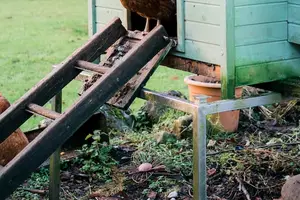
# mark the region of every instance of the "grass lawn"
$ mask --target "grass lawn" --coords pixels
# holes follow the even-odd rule
[[[65,0],[59,1],[45,0],[41,1],[35,0],[15,0],[13,1],[5,0],[0,1],[0,27],[1,31],[0,38],[0,92],[12,103],[19,98],[49,72],[53,64],[59,63],[84,43],[88,38],[87,30],[88,26],[87,0]],[[146,87],[160,91],[165,91],[171,89],[179,90],[187,94],[187,87],[183,82],[183,78],[187,73],[169,69],[161,66],[152,77]],[[76,98],[81,84],[77,81],[73,81],[63,91],[64,108],[70,105]],[[28,130],[34,127],[41,118],[34,117],[21,127],[24,130]],[[141,105],[142,101],[138,100],[131,106],[134,111]]]

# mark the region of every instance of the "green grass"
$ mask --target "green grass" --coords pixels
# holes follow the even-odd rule
[[[15,0],[13,1],[5,0],[0,1],[0,28],[1,32],[0,37],[0,92],[12,103],[18,99],[50,71],[53,64],[59,63],[84,43],[88,38],[87,30],[88,26],[87,0],[65,0],[59,1],[45,0],[41,1],[35,0]],[[159,91],[165,91],[171,89],[177,89],[187,94],[187,87],[183,82],[183,78],[186,73],[168,69],[164,67],[159,68],[145,87]],[[63,91],[63,96],[64,108],[68,107],[76,98],[81,84],[77,81],[73,81]],[[33,118],[20,128],[27,130],[35,127],[40,118]],[[142,101],[138,100],[131,106],[134,111],[141,105]],[[174,77],[179,78],[173,81]]]

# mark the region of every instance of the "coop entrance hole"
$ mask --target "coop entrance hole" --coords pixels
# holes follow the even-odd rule
[[[146,19],[133,12],[131,12],[128,19],[130,26],[129,24],[129,29],[133,31],[136,30],[143,31],[145,27],[146,23]],[[178,34],[177,33],[177,20],[175,16],[174,19],[172,21],[168,22],[166,22],[162,21],[161,24],[163,25],[167,32],[169,36],[169,37],[176,38],[177,38]],[[150,30],[151,30],[156,26],[157,22],[156,20],[151,19],[150,22]]]

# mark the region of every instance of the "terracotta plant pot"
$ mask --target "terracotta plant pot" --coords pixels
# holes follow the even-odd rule
[[[221,84],[219,83],[211,83],[208,81],[213,79],[212,78],[201,76],[194,75],[190,75],[190,76],[185,77],[184,81],[188,86],[189,93],[189,97],[190,101],[195,102],[194,95],[198,95],[200,94],[209,96],[211,97],[207,99],[207,102],[211,102],[221,100]],[[225,131],[231,132],[235,132],[238,128],[239,119],[239,115],[240,111],[238,110],[234,110],[236,111],[230,111],[214,114],[213,114],[211,119],[214,123],[218,120],[223,127]],[[242,88],[240,87],[241,88],[236,88],[235,92],[235,96],[236,98],[240,98],[242,94]]]

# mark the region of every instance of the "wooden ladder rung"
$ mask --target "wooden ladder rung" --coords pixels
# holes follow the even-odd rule
[[[99,65],[89,62],[81,60],[77,61],[77,63],[75,67],[82,70],[86,70],[94,72],[101,74],[102,74],[106,73],[109,68],[107,67],[100,67]]]
[[[26,111],[27,111],[35,115],[37,115],[50,119],[54,120],[60,117],[61,115],[61,114],[51,110],[49,110],[43,107],[36,104],[31,103],[31,104],[28,105]]]

